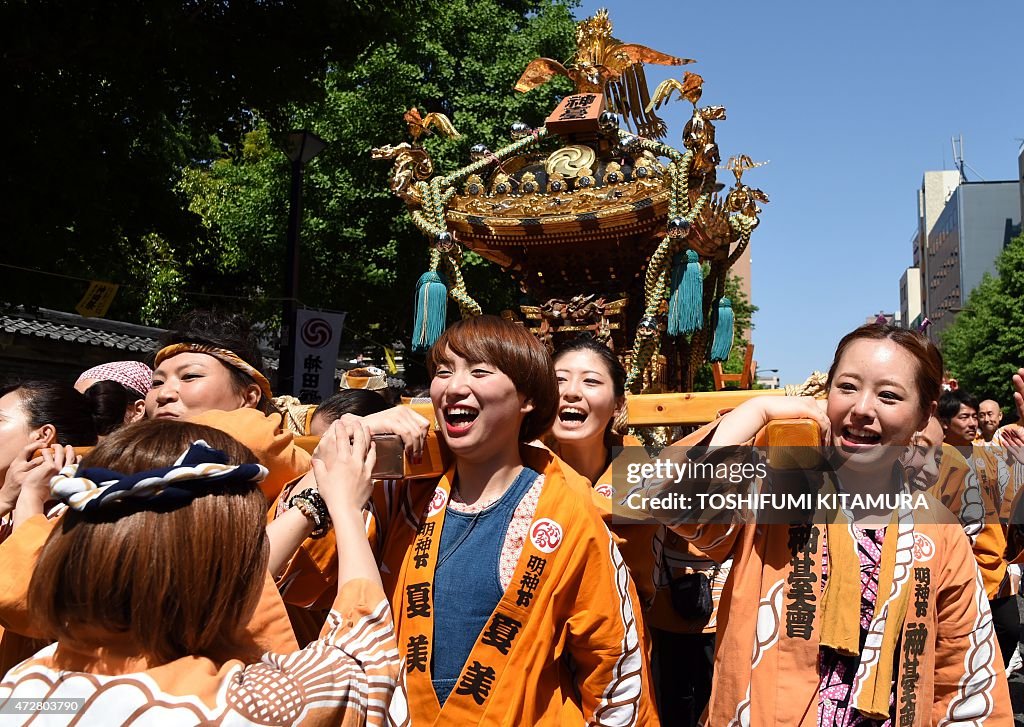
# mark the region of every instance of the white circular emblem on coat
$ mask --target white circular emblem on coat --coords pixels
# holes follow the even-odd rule
[[[925,562],[931,559],[935,553],[935,546],[933,541],[927,536],[919,532],[914,532],[914,544],[913,553],[914,557],[917,562]]]
[[[440,487],[437,487],[430,501],[427,517],[433,517],[445,509],[448,499],[448,495],[445,490]]]
[[[537,549],[544,553],[548,554],[554,552],[559,546],[563,539],[563,534],[562,527],[556,522],[547,518],[541,518],[534,522],[530,529],[529,534],[530,540]]]

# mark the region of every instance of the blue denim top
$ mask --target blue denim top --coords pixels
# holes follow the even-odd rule
[[[446,513],[439,544],[438,561],[434,578],[434,619],[431,673],[434,690],[442,707],[453,689],[477,639],[504,593],[499,577],[499,561],[506,534],[515,510],[539,474],[525,466],[514,482],[499,499],[480,512],[472,514],[458,512],[449,507]]]

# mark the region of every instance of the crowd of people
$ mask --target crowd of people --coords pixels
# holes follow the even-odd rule
[[[1006,383],[1021,421],[1003,426],[998,402],[977,400],[947,380],[939,350],[920,334],[881,324],[864,325],[839,341],[823,397],[755,396],[665,450],[677,463],[749,460],[750,445],[771,422],[814,421],[829,468],[816,476],[820,491],[865,494],[922,493],[926,507],[872,507],[784,524],[763,522],[741,508],[716,519],[656,508],[627,514],[617,458],[643,446],[628,430],[625,373],[617,355],[591,337],[569,341],[552,354],[525,328],[490,315],[451,324],[426,356],[433,420],[382,396],[384,377],[370,370],[314,409],[273,395],[255,339],[242,319],[195,312],[165,335],[151,363],[113,362],[84,371],[76,383],[27,381],[0,389],[0,697],[0,714],[14,724],[158,724],[838,725],[1012,724],[1006,670],[1020,667],[1018,599],[1024,543],[1015,511],[1024,479],[1024,369]],[[444,455],[436,472],[381,478],[387,443],[396,441],[411,471],[439,446]],[[637,488],[651,497],[701,484],[648,476]],[[770,493],[784,478],[771,469],[743,486]]]

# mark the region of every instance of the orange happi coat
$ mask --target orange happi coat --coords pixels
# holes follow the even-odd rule
[[[1024,487],[1024,464],[1018,463],[1004,444],[1003,435],[1008,430],[1024,430],[1024,421],[1019,421],[1001,426],[995,433],[992,442],[985,444],[986,448],[992,450],[1003,459],[1009,472],[1009,481],[1006,489],[1003,493],[1001,516],[1005,523],[1009,521],[1012,503],[1017,495]]]
[[[963,455],[968,461],[982,489],[986,492],[990,511],[994,513],[996,520],[1002,519],[1004,523],[1008,516],[1008,510],[1016,489],[1013,479],[1013,467],[1007,463],[1008,452],[1000,446],[989,443],[985,445],[974,444],[969,450],[963,450]]]
[[[592,502],[588,483],[547,450],[526,446],[521,449],[524,464],[545,477],[525,543],[510,584],[473,647],[457,685],[441,709],[431,682],[430,663],[433,635],[431,588],[439,541],[455,472],[453,468],[437,482],[388,482],[374,495],[374,513],[379,529],[383,579],[394,610],[399,648],[406,660],[406,693],[392,702],[392,717],[398,725],[656,725],[639,615],[640,605],[626,566]]]
[[[919,522],[914,520],[887,531],[886,538],[895,537],[898,557],[905,557],[907,565],[896,570],[890,592],[927,587],[920,612],[915,599],[902,624],[896,667],[887,680],[896,693],[897,726],[940,724],[947,721],[992,725],[1012,725],[1008,689],[995,639],[987,596],[966,538],[957,524]],[[733,555],[734,565],[721,604],[715,664],[715,677],[707,725],[747,724],[814,725],[818,716],[820,612],[812,613],[811,629],[805,629],[794,616],[793,561],[790,527],[743,525],[728,533],[718,527],[682,531],[707,552]],[[866,649],[860,659],[866,677],[880,666]],[[821,552],[807,552],[816,581],[821,581]]]
[[[631,574],[644,607],[644,619],[647,627],[680,633],[715,633],[717,619],[717,609],[723,587],[729,572],[729,563],[716,563],[687,541],[654,521],[632,521],[626,508],[614,508],[612,504],[621,488],[622,472],[616,489],[616,464],[614,460],[600,477],[593,482],[594,501],[613,535]],[[672,603],[670,584],[673,578],[702,572],[708,579],[711,589],[713,606],[711,615],[705,620],[687,619],[678,613]],[[622,447],[643,447],[642,442],[627,434],[623,439]]]
[[[330,530],[320,539],[307,538],[289,561],[281,575],[277,579],[277,584],[297,639],[300,645],[306,644],[317,637],[337,592],[338,555],[334,531]],[[272,509],[271,517],[278,516],[285,511],[284,505],[298,481],[285,486]],[[376,533],[375,522],[369,512],[364,512],[364,521],[371,547],[376,543]]]
[[[262,465],[268,469],[268,476],[259,484],[269,504],[275,501],[285,484],[305,474],[311,467],[311,456],[294,442],[294,434],[282,428],[282,415],[277,413],[266,415],[256,409],[243,408],[228,411],[212,410],[190,417],[189,421],[218,429],[233,437],[250,449]]]
[[[591,483],[592,500],[610,531],[626,563],[641,601],[645,609],[652,603],[656,586],[656,567],[655,538],[660,526],[652,522],[632,521],[613,512],[612,503],[615,484],[613,478],[615,467],[614,460],[600,476]],[[625,435],[622,443],[622,447],[641,447],[642,443],[634,437]],[[556,442],[551,450],[557,455],[561,454]]]
[[[853,694],[856,698],[874,684],[887,702],[889,694],[895,699],[896,727],[941,724],[1011,725],[1013,720],[1005,675],[995,638],[987,595],[968,540],[959,523],[939,502],[926,495],[927,509],[904,512],[886,528],[885,540],[895,564],[890,577],[880,579],[876,610],[860,658]],[[824,618],[821,607],[822,549],[827,546],[823,525],[793,526],[748,522],[740,518],[728,523],[701,524],[677,520],[671,529],[717,560],[734,559],[719,611],[713,690],[705,725],[816,725],[818,711],[820,642]],[[886,633],[895,627],[895,659],[888,665],[880,656]],[[714,424],[681,441],[680,445],[706,444]],[[906,609],[901,622],[889,623],[890,608],[903,599]],[[842,576],[832,572],[829,583]]]
[[[1007,563],[1004,557],[1006,541],[995,498],[997,494],[990,481],[980,472],[986,465],[986,459],[974,458],[969,462],[952,446],[943,443],[939,478],[929,491],[957,517],[970,541],[989,599],[1009,595],[1010,580],[1007,576]]]
[[[645,615],[647,625],[652,629],[687,634],[716,634],[722,596],[731,568],[731,558],[721,563],[715,561],[690,542],[662,525],[655,536],[656,562],[656,591],[651,605]],[[710,615],[705,619],[697,620],[685,617],[678,612],[672,601],[670,586],[673,579],[702,572],[707,577],[711,591],[712,607]]]

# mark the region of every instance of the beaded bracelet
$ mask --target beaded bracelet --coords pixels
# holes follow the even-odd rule
[[[314,526],[310,536],[313,540],[323,538],[331,528],[332,522],[326,504],[318,491],[307,489],[291,497],[288,501],[289,508],[296,507],[302,512],[305,517],[312,521]]]

